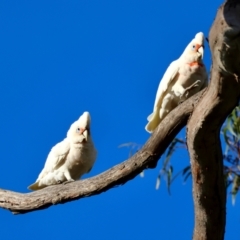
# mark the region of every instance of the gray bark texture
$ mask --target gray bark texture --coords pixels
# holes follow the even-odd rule
[[[193,180],[193,192],[195,216],[195,224],[193,238],[195,240],[207,240],[224,239],[225,224],[226,218],[226,189],[224,181],[223,166],[223,160],[220,139],[220,129],[227,116],[238,103],[240,95],[240,0],[227,0],[218,10],[217,15],[209,34],[209,42],[213,61],[211,70],[210,83],[207,89],[200,92],[184,102],[167,115],[142,148],[134,155],[131,158],[96,176],[88,179],[78,181],[64,185],[57,185],[48,187],[38,191],[24,194],[0,189],[0,207],[11,211],[16,214],[24,213],[47,208],[55,204],[60,204],[86,197],[99,194],[112,188],[123,184],[137,176],[144,169],[155,167],[160,157],[164,152],[179,131],[187,124],[187,138],[188,148],[190,155]]]
[[[169,114],[158,127],[143,147],[134,155],[131,158],[96,176],[88,179],[76,181],[72,183],[50,186],[38,191],[24,194],[1,189],[0,190],[0,207],[7,209],[16,214],[23,213],[43,209],[55,204],[59,204],[102,193],[116,186],[121,185],[134,178],[144,169],[154,166],[176,135],[186,124],[187,120],[189,117],[204,91],[203,89],[202,91],[192,97],[180,105]]]
[[[238,103],[240,95],[240,33],[240,0],[227,0],[218,10],[216,18],[211,28],[209,36],[209,42],[213,61],[211,71],[210,84],[203,97],[195,108],[191,117],[187,125],[187,138],[188,148],[190,155],[193,180],[193,192],[195,216],[194,240],[220,240],[224,239],[226,215],[226,188],[224,179],[223,164],[223,159],[220,138],[220,129],[225,119]]]

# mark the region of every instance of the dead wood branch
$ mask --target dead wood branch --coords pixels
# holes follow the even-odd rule
[[[180,105],[175,109],[165,118],[142,148],[134,155],[131,158],[96,176],[88,179],[78,181],[64,185],[57,185],[48,187],[38,191],[25,194],[0,189],[0,207],[7,209],[15,213],[26,213],[32,211],[43,209],[55,204],[63,203],[94,195],[97,195],[114,187],[123,184],[137,176],[142,170],[147,168],[156,164],[158,160],[179,131],[185,126],[188,118],[192,112],[194,107],[198,102],[204,91],[203,90]]]

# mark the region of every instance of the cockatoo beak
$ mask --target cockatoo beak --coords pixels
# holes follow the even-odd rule
[[[203,45],[202,47],[200,44],[198,50],[197,48],[198,53],[200,53],[202,59],[203,59],[204,51]]]
[[[84,135],[86,142],[88,139],[88,129],[85,129],[84,133],[83,131],[83,137]]]

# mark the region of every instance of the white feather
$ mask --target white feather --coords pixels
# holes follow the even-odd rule
[[[62,141],[58,143],[53,147],[48,155],[46,162],[43,169],[39,175],[35,183],[27,187],[32,190],[37,190],[43,188],[47,186],[65,182],[79,179],[83,174],[88,173],[91,169],[96,159],[97,152],[95,148],[91,137],[89,133],[90,123],[90,115],[88,112],[84,112],[82,116],[75,122],[71,126],[67,133],[67,137]]]
[[[154,112],[147,117],[148,123],[145,128],[147,132],[152,132],[170,111],[172,111],[177,105],[205,87],[207,84],[207,73],[204,65],[202,60],[203,54],[204,36],[202,32],[199,32],[191,42],[187,46],[180,57],[176,60],[171,63],[167,69],[160,82],[157,92],[154,105],[153,111]]]

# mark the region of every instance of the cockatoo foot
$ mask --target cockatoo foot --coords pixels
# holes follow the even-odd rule
[[[193,83],[193,84],[186,88],[180,98],[181,100],[183,96],[184,97],[185,96],[187,98],[189,94],[189,91],[194,88],[199,86],[199,82],[200,84],[201,82],[202,81],[198,80]],[[182,101],[178,102],[181,103],[181,102]]]
[[[178,103],[178,105],[182,104],[184,101],[185,100],[180,100]]]
[[[74,179],[70,179],[64,182],[63,183],[64,185],[75,181]]]

